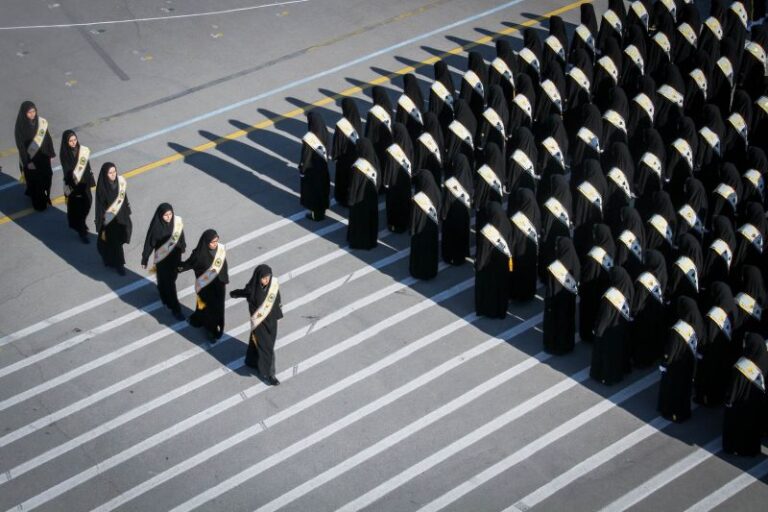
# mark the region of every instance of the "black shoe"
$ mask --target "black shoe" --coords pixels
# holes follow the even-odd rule
[[[116,269],[117,271],[117,272],[120,276],[124,276],[126,275],[126,271],[124,266],[120,266]]]
[[[271,386],[276,386],[280,385],[280,381],[274,376],[270,376],[265,379],[267,384],[269,384]]]

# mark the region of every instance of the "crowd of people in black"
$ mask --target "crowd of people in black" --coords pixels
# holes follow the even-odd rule
[[[332,137],[320,115],[310,111],[300,159],[301,203],[319,221],[330,204],[330,162],[335,163],[334,201],[349,208],[348,243],[353,249],[370,249],[377,245],[379,195],[385,195],[387,229],[411,235],[410,270],[414,277],[428,279],[437,275],[439,257],[453,266],[465,263],[474,244],[475,306],[478,315],[505,318],[510,301],[531,301],[540,282],[544,288],[543,344],[547,353],[566,354],[573,350],[577,338],[592,345],[591,377],[605,384],[617,383],[634,368],[660,367],[658,409],[664,417],[680,423],[691,417],[691,400],[708,407],[724,407],[723,448],[732,454],[757,455],[768,432],[768,397],[766,393],[768,315],[761,314],[767,300],[768,258],[764,247],[767,230],[765,187],[768,144],[768,28],[761,25],[766,3],[712,1],[708,15],[684,0],[638,0],[626,6],[621,0],[610,0],[599,24],[592,4],[581,4],[580,22],[569,40],[563,19],[549,17],[549,32],[543,39],[533,27],[523,30],[523,47],[515,52],[507,39],[496,40],[496,57],[488,64],[477,50],[470,52],[458,89],[444,60],[437,61],[426,101],[414,74],[403,74],[403,91],[393,106],[385,87],[375,86],[364,126],[354,99],[345,98]]]

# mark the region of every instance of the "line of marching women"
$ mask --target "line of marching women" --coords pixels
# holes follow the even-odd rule
[[[460,265],[470,256],[472,217],[474,221],[476,313],[504,319],[509,302],[533,299],[540,281],[544,286],[543,345],[548,353],[565,354],[573,350],[577,336],[592,345],[591,377],[605,384],[617,383],[632,369],[660,365],[659,412],[678,423],[691,417],[691,399],[705,406],[725,406],[723,446],[726,451],[746,455],[759,454],[761,437],[768,434],[768,397],[765,390],[768,362],[765,339],[768,330],[766,279],[768,275],[765,175],[768,170],[768,97],[766,93],[768,28],[750,22],[764,15],[764,5],[712,1],[709,15],[702,15],[694,5],[677,0],[634,1],[627,10],[621,0],[611,0],[598,25],[592,4],[581,5],[581,22],[569,41],[561,18],[552,16],[544,41],[533,28],[523,30],[523,48],[514,52],[507,40],[497,40],[495,58],[488,65],[479,52],[470,52],[458,89],[444,61],[437,62],[426,102],[414,74],[403,75],[403,91],[394,106],[384,87],[374,87],[364,127],[354,99],[346,98],[331,143],[326,125],[317,113],[310,111],[301,154],[301,202],[314,220],[322,219],[330,197],[329,161],[335,161],[335,201],[349,207],[348,242],[353,249],[370,249],[377,244],[379,194],[385,195],[387,227],[394,232],[409,231],[411,238],[410,271],[415,278],[430,279],[437,274],[439,254],[449,264]]]

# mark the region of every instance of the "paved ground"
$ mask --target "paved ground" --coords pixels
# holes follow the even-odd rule
[[[423,0],[415,1],[313,0],[172,20],[1,31],[0,144],[0,212],[0,238],[3,271],[0,306],[0,510],[287,510],[486,511],[631,509],[638,510],[762,510],[768,496],[766,458],[738,459],[719,453],[720,411],[700,410],[684,425],[670,425],[655,414],[657,373],[634,373],[624,384],[606,388],[587,379],[588,346],[560,359],[540,353],[541,302],[512,307],[507,321],[477,320],[472,314],[472,267],[443,269],[436,280],[420,283],[407,276],[407,236],[386,234],[370,253],[345,250],[344,210],[318,225],[305,221],[297,200],[297,161],[305,107],[313,103],[331,126],[340,114],[331,96],[344,92],[366,102],[370,82],[391,86],[389,75],[411,64],[426,81],[432,70],[422,62],[501,30],[520,43],[515,28],[558,10],[571,25],[578,20],[578,5],[555,1]],[[155,291],[138,265],[144,230],[156,204],[168,200],[184,218],[190,244],[206,227],[215,227],[229,247],[231,286],[242,286],[257,263],[268,262],[281,280],[286,317],[281,323],[277,367],[283,386],[267,389],[241,367],[248,327],[245,304],[228,302],[228,338],[213,347],[157,306]],[[82,141],[97,151],[96,168],[109,159],[127,173],[136,234],[128,250],[129,275],[121,278],[101,267],[94,245],[83,246],[67,228],[62,206],[30,215],[16,178],[11,127],[20,101],[33,98],[57,137],[67,127],[77,126]],[[183,15],[254,7],[249,0],[187,1],[5,0],[2,26],[57,25]],[[179,279],[186,307],[193,305],[189,274]],[[449,64],[463,68],[463,57],[451,56]],[[55,196],[61,194],[60,173],[55,176]]]

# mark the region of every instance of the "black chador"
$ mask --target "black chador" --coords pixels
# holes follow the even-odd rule
[[[502,87],[507,105],[511,102],[515,94],[515,76],[517,75],[519,66],[517,57],[512,48],[512,46],[508,40],[500,38],[496,40],[496,57],[489,67],[488,86],[499,85]]]
[[[509,299],[509,279],[514,267],[510,246],[512,234],[512,227],[500,203],[493,201],[487,204],[485,217],[488,221],[479,228],[475,266],[475,306],[477,315],[495,318],[505,318]]]
[[[250,280],[243,289],[234,290],[229,294],[233,298],[245,298],[248,303],[249,313],[251,317],[251,333],[245,360],[246,365],[254,369],[270,385],[280,384],[275,375],[275,358],[274,351],[278,330],[278,320],[283,317],[281,297],[277,280],[272,274],[272,269],[268,266],[263,264],[256,267]]]
[[[580,51],[586,52],[590,60],[590,62],[594,60],[595,52],[595,48],[598,32],[598,26],[593,4],[588,3],[580,5],[580,24],[576,29],[571,41],[569,62],[574,63],[576,62],[575,54]]]
[[[671,324],[667,332],[665,348],[660,367],[661,375],[657,408],[663,417],[676,422],[682,422],[691,417],[691,402],[694,373],[698,356],[698,343],[704,332],[704,325],[696,301],[689,297],[681,296],[675,301]]]
[[[418,137],[423,129],[423,114],[425,110],[425,106],[424,99],[418,84],[418,80],[413,73],[408,73],[403,76],[403,93],[398,100],[396,110],[395,121],[403,124],[407,127],[408,133],[412,140]]]
[[[439,60],[433,65],[434,73],[434,81],[430,89],[428,111],[436,116],[443,132],[447,130],[454,117],[455,87],[449,70],[444,60]]]
[[[736,306],[734,314],[734,339],[738,342],[748,332],[764,333],[765,318],[768,313],[763,312],[768,305],[768,294],[759,268],[749,265],[742,265],[737,285],[734,289]]]
[[[724,152],[727,156],[727,160],[733,163],[739,168],[743,168],[746,160],[746,156],[749,144],[751,141],[750,134],[750,130],[752,126],[753,110],[753,101],[745,91],[737,88],[734,92],[730,113],[724,113],[723,116],[726,128],[725,143],[725,147]]]
[[[410,219],[412,188],[412,180],[414,153],[411,139],[405,125],[396,121],[393,128],[393,143],[387,150],[387,155],[382,167],[382,178],[386,196],[386,205],[387,225],[389,230],[396,233],[407,231]]]
[[[517,75],[516,81],[517,89],[516,94],[509,107],[510,121],[509,120],[510,133],[514,134],[515,130],[520,127],[533,128],[533,109],[536,103],[536,90],[533,84],[531,77],[525,73],[521,73]]]
[[[583,161],[587,159],[600,159],[603,148],[603,136],[602,117],[597,107],[591,103],[587,103],[578,108],[577,112],[572,112],[567,119],[575,126],[569,128],[571,155],[571,168],[577,181],[583,174]]]
[[[567,73],[565,87],[566,92],[565,101],[567,109],[564,115],[564,121],[570,135],[573,139],[580,125],[580,116],[583,107],[591,104],[591,91],[593,75],[593,61],[588,51],[582,48],[578,48],[573,52],[570,67]],[[598,110],[598,125],[600,119]],[[577,36],[574,41],[581,38]]]
[[[742,168],[742,178],[743,186],[742,195],[739,204],[740,215],[744,215],[745,210],[750,203],[755,203],[764,204],[766,195],[765,185],[768,178],[768,158],[762,148],[750,146],[747,151],[747,163]]]
[[[614,238],[617,248],[615,263],[625,268],[629,273],[631,277],[636,278],[643,270],[642,264],[643,260],[643,252],[645,249],[645,227],[638,211],[634,208],[628,206],[621,209],[618,220],[614,225]]]
[[[678,236],[678,242],[675,254],[675,259],[668,259],[668,271],[669,275],[668,298],[670,302],[683,295],[697,299],[701,288],[701,284],[703,264],[703,255],[701,247],[697,239],[688,233]]]
[[[539,166],[542,172],[542,179],[547,180],[550,176],[557,175],[563,175],[566,171],[566,159],[569,151],[568,136],[560,116],[553,114],[544,120],[537,123],[537,129],[534,133],[540,143],[539,154],[540,161]]]
[[[568,40],[565,23],[560,16],[551,16],[549,19],[549,34],[544,41],[543,56],[543,66],[546,68],[554,64],[558,65],[562,70],[565,66],[569,53]]]
[[[633,365],[640,368],[649,367],[657,361],[663,354],[665,330],[667,326],[667,313],[666,290],[668,282],[667,264],[662,254],[655,250],[647,250],[644,255],[643,271],[634,281],[634,296],[632,309],[635,317],[635,322],[631,332],[631,357]]]
[[[529,27],[523,30],[523,47],[518,54],[518,60],[520,67],[520,71],[529,77],[531,84],[539,84],[541,80],[543,57],[543,46],[536,29]],[[535,105],[535,102],[530,104]]]
[[[704,184],[699,180],[695,178],[688,178],[683,186],[682,195],[679,203],[675,204],[678,218],[677,227],[678,234],[689,233],[701,241],[703,241],[705,227],[705,223],[708,217],[708,196]]]
[[[468,60],[467,69],[461,81],[460,94],[460,98],[468,102],[476,118],[479,120],[483,113],[486,104],[488,81],[488,67],[480,53],[476,51],[471,51],[468,55]]]
[[[540,205],[542,217],[542,235],[539,247],[540,273],[544,273],[546,267],[554,258],[554,247],[557,237],[564,236],[570,238],[572,225],[572,200],[569,183],[563,175],[555,175],[550,177],[550,184],[547,197]]]
[[[602,296],[598,308],[594,329],[594,340],[590,376],[601,383],[610,385],[621,381],[625,373],[630,370],[628,345],[629,335],[633,321],[631,309],[634,289],[632,281],[628,273],[621,267],[615,266],[609,273],[609,287]]]
[[[626,24],[626,11],[623,2],[619,0],[609,0],[608,5],[608,9],[603,13],[597,38],[597,46],[604,49],[607,42],[614,41],[619,45],[623,42],[623,28]]]
[[[356,249],[372,249],[377,245],[378,223],[378,191],[381,181],[378,159],[372,143],[366,138],[360,138],[357,144],[357,150],[358,158],[352,167],[352,174],[350,182],[349,201],[350,206],[347,239],[351,248]]]
[[[580,264],[572,241],[566,237],[559,237],[555,240],[554,257],[543,270],[545,290],[543,328],[543,345],[546,352],[559,355],[571,352],[575,344],[576,318],[576,299],[578,292],[580,273]]]
[[[475,156],[475,139],[477,131],[477,121],[468,103],[462,99],[458,99],[455,104],[455,119],[449,124],[448,129],[444,133],[446,147],[445,156],[451,161],[455,155],[460,153],[466,156],[470,165],[474,166]]]
[[[677,215],[670,197],[666,191],[663,190],[653,193],[649,203],[649,210],[646,216],[646,245],[648,249],[655,249],[660,251],[668,261],[671,259],[674,247],[677,221]]]
[[[716,61],[713,67],[712,78],[708,83],[709,95],[709,102],[718,107],[724,116],[729,112],[732,98],[735,80],[735,60],[742,50],[734,40],[725,33],[720,42],[720,56]]]
[[[501,86],[495,85],[489,88],[488,104],[479,122],[479,129],[477,139],[479,149],[485,148],[490,143],[494,143],[499,146],[503,154],[506,154],[506,142],[508,134],[509,115],[504,94]]]
[[[627,58],[624,59],[624,65],[620,82],[625,89],[626,95],[632,97],[638,93],[641,80],[645,77],[645,71],[647,59],[647,49],[646,45],[648,38],[645,27],[637,24],[632,24],[627,27],[624,53]]]
[[[744,217],[744,223],[737,229],[736,238],[737,239],[733,264],[735,275],[743,265],[752,265],[762,269],[764,280],[768,275],[768,240],[768,223],[763,206],[758,203],[752,202],[746,206]]]
[[[666,143],[669,144],[677,139],[677,134],[678,122],[683,116],[683,111],[685,88],[685,84],[680,71],[675,64],[669,63],[664,68],[664,79],[657,82],[658,86],[657,95],[656,112],[654,118],[655,127],[658,129]]]
[[[603,168],[605,172],[607,185],[606,189],[604,209],[604,218],[609,219],[616,218],[623,207],[632,205],[635,196],[634,183],[634,162],[628,146],[623,142],[613,142],[604,155]]]
[[[473,183],[472,170],[466,156],[462,154],[457,154],[450,163],[444,187],[441,205],[442,234],[441,239],[441,252],[443,260],[452,265],[462,265],[470,254],[470,225],[472,209]]]
[[[689,117],[681,117],[674,128],[674,136],[668,149],[666,177],[669,182],[666,187],[675,202],[680,197],[683,185],[687,179],[693,175],[696,164],[695,159],[699,150],[699,138],[694,121]]]
[[[328,132],[322,117],[316,112],[307,113],[308,132],[304,136],[302,140],[301,158],[298,167],[300,175],[300,204],[309,210],[308,217],[316,222],[325,219],[325,210],[329,207],[330,179],[328,167]]]
[[[91,187],[96,185],[89,161],[90,149],[81,145],[74,131],[67,130],[63,133],[59,155],[63,171],[64,189],[67,206],[67,215],[69,227],[77,232],[84,244],[89,242],[86,220],[92,205],[92,198]]]
[[[712,228],[707,235],[707,246],[705,254],[702,275],[702,287],[707,288],[711,282],[716,281],[730,282],[731,273],[733,258],[736,242],[735,234],[731,223],[729,219],[723,216],[714,216],[712,223]]]
[[[535,139],[531,131],[526,127],[521,127],[516,130],[508,146],[508,151],[506,185],[508,190],[515,190],[519,187],[527,188],[536,194],[540,177],[537,170],[538,158],[538,152]]]
[[[737,220],[737,214],[740,204],[740,200],[742,193],[742,180],[735,165],[727,162],[720,167],[720,179],[718,184],[711,188],[709,215],[713,217],[717,215],[722,215],[728,217],[732,222]]]
[[[337,203],[343,206],[348,206],[348,199],[349,187],[352,174],[352,166],[357,159],[356,142],[362,134],[362,126],[359,112],[354,99],[348,97],[343,99],[341,103],[343,116],[336,124],[333,140],[332,157],[335,162],[335,178],[334,196]]]
[[[693,163],[697,176],[711,187],[717,183],[718,172],[725,152],[725,126],[720,112],[714,105],[708,104],[703,106],[699,114],[701,120],[699,124],[697,145]],[[685,166],[684,171],[691,173]],[[679,161],[682,157],[676,157]]]
[[[712,282],[707,292],[707,299],[702,310],[704,314],[704,334],[699,343],[699,350],[701,357],[697,364],[694,388],[694,399],[697,403],[708,406],[717,406],[723,403],[730,375],[730,369],[741,354],[741,348],[733,337],[733,330],[734,314],[736,306],[730,287],[724,282]]]
[[[491,143],[485,148],[484,155],[484,161],[476,170],[473,204],[478,216],[476,222],[477,226],[481,226],[488,220],[484,217],[485,211],[485,206],[491,201],[502,203],[506,194],[504,186],[504,178],[506,174],[506,163],[499,147],[495,143]]]
[[[589,232],[591,246],[583,253],[579,253],[581,264],[581,274],[579,280],[579,328],[580,338],[584,341],[592,342],[592,330],[594,326],[598,305],[603,294],[608,287],[608,273],[614,264],[615,250],[615,244],[609,228],[603,224],[591,224]]]
[[[592,90],[596,105],[603,111],[607,110],[609,101],[609,91],[618,85],[621,75],[623,67],[623,53],[620,45],[615,38],[609,38],[604,45],[599,46],[602,48],[602,56],[595,62]]]
[[[629,117],[627,127],[628,134],[630,142],[630,146],[633,151],[639,150],[641,154],[648,150],[644,145],[636,144],[642,140],[643,132],[654,127],[654,122],[657,102],[656,83],[651,77],[645,76],[639,80],[637,86],[638,92],[632,98],[629,105]],[[660,147],[663,152],[665,146],[662,139]]]
[[[759,334],[748,333],[744,338],[742,355],[731,369],[730,381],[726,397],[723,427],[723,448],[724,452],[746,456],[755,456],[761,452],[761,408],[765,406],[766,380],[768,366],[765,342]]]
[[[512,225],[512,255],[514,266],[510,282],[510,298],[514,300],[525,301],[533,299],[537,290],[538,268],[538,247],[541,228],[541,214],[534,194],[531,190],[524,188],[518,188],[509,199],[510,220]]]
[[[592,247],[592,226],[596,223],[603,223],[603,204],[606,193],[606,181],[598,160],[589,159],[584,162],[580,182],[572,179],[572,183],[578,183],[575,188],[573,196],[573,209],[574,243],[580,258]]]
[[[765,53],[768,48],[768,31],[764,25],[758,25],[751,29],[751,39],[747,44],[746,50],[743,54],[739,74],[739,78],[737,80],[755,102],[764,93],[764,75],[765,71],[764,64],[764,59],[760,59]],[[758,1],[753,4],[760,5],[765,3]]]
[[[419,279],[431,279],[437,276],[439,255],[439,218],[441,193],[431,173],[426,170],[420,170],[414,177],[415,193],[412,199],[410,226],[411,242],[409,270],[412,276]]]
[[[105,266],[116,268],[120,275],[125,275],[125,262],[123,245],[130,243],[132,231],[131,210],[126,190],[127,182],[122,176],[118,176],[115,164],[108,162],[101,167],[96,188],[95,207],[95,217],[94,221],[98,235],[97,248]]]
[[[446,162],[444,138],[443,137],[443,131],[437,117],[429,111],[424,116],[424,131],[416,140],[412,141],[414,146],[415,163],[414,168],[419,169],[427,169],[433,174],[436,183],[441,184],[442,178],[443,168]]]
[[[638,197],[635,202],[635,206],[642,216],[646,216],[651,209],[651,200],[654,193],[662,190],[665,182],[666,156],[666,148],[658,131],[652,128],[642,130],[642,135],[636,138],[631,148],[635,153],[635,187]]]
[[[607,108],[603,113],[603,144],[606,149],[613,143],[618,142],[628,143],[628,137],[627,122],[629,118],[629,103],[625,92],[621,87],[617,86],[609,90],[608,95],[609,96]]]
[[[171,310],[178,319],[183,319],[176,291],[176,281],[182,254],[186,248],[186,243],[183,228],[183,220],[175,214],[171,205],[163,202],[157,209],[150,223],[145,240],[141,262],[143,268],[147,267],[151,253],[155,252],[151,271],[156,274],[157,286],[162,303]]]
[[[534,121],[539,122],[552,115],[562,116],[565,109],[564,100],[566,93],[566,85],[565,76],[559,63],[551,61],[544,67],[543,72],[542,81],[539,85],[540,89],[538,92],[537,101],[534,111]]]
[[[45,210],[50,203],[50,191],[52,179],[52,172],[51,161],[56,155],[47,121],[39,116],[35,104],[30,101],[24,101],[20,106],[15,125],[14,133],[16,146],[18,150],[21,179],[26,181],[26,195],[30,196],[33,206],[37,210]]]
[[[215,230],[207,229],[201,236],[197,245],[188,259],[180,264],[178,271],[181,272],[192,269],[196,277],[195,286],[197,296],[195,312],[187,319],[192,327],[204,327],[211,341],[219,340],[224,332],[226,285],[229,281],[228,274],[228,266],[224,244],[219,243],[219,237]]]
[[[393,108],[388,94],[386,89],[381,86],[375,86],[372,90],[373,105],[368,112],[365,130],[365,137],[370,140],[372,144],[379,162],[383,162],[386,156],[386,152],[392,143]],[[383,192],[381,181],[379,179],[379,192]]]

